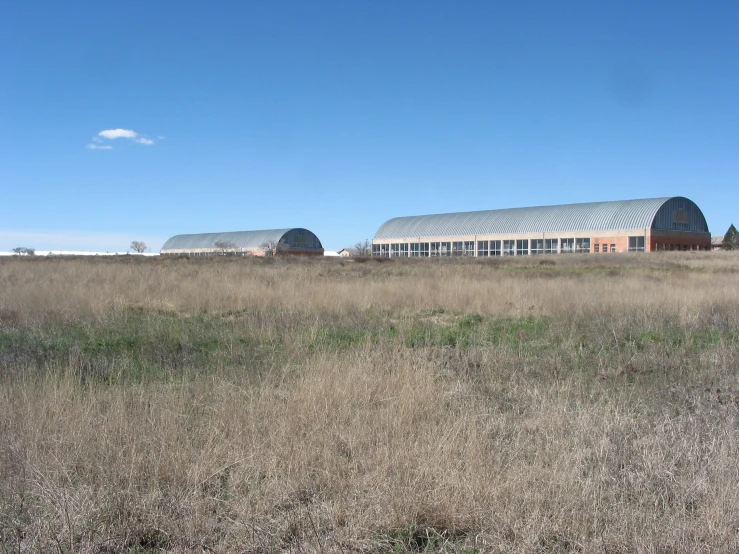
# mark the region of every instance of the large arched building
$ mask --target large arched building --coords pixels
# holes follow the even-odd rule
[[[684,197],[661,198],[600,202],[402,217],[390,219],[379,228],[372,242],[372,256],[405,256],[416,257],[439,256],[484,256],[571,253],[605,253],[635,251],[680,250],[711,250],[711,237],[705,219],[697,204]]]
[[[167,240],[160,251],[161,255],[208,255],[219,254],[264,256],[269,255],[294,255],[323,256],[324,250],[320,241],[314,233],[304,228],[289,228],[272,230],[231,232],[176,235]]]

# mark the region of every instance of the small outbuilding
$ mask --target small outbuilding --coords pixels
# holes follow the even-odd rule
[[[160,251],[161,255],[187,255],[198,256],[209,255],[276,256],[289,255],[312,256],[323,256],[324,250],[320,241],[314,233],[304,228],[287,228],[270,230],[191,234],[176,235],[167,240]]]
[[[339,256],[344,257],[354,257],[359,256],[359,250],[356,248],[344,248],[338,252]]]

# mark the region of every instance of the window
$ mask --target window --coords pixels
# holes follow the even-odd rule
[[[590,238],[578,238],[575,242],[575,251],[578,253],[590,253]]]
[[[515,253],[515,241],[513,240],[504,240],[503,243],[503,247],[502,254],[505,255],[514,255]]]
[[[440,256],[450,256],[452,252],[451,242],[431,242],[430,245],[430,255],[435,257]]]
[[[599,253],[600,252],[599,247],[600,249],[600,244],[596,243],[594,246],[594,251],[595,253]],[[604,248],[604,252],[606,251]]]
[[[453,242],[452,245],[452,256],[460,256],[464,255],[464,243],[460,241],[461,242]]]
[[[389,246],[389,257],[398,257],[402,256],[407,257],[408,255],[408,243],[394,243]]]
[[[495,240],[493,241],[489,241],[490,249],[490,256],[500,256],[501,254],[501,241],[499,240]]]
[[[645,236],[629,236],[628,239],[628,248],[629,252],[645,252]]]
[[[531,239],[531,255],[538,254],[543,254],[544,250],[544,239]]]
[[[420,243],[419,255],[422,257],[429,257],[429,243],[425,242],[424,243]]]
[[[420,253],[420,244],[418,243],[411,243],[410,246],[410,256],[413,257],[419,257]]]
[[[474,256],[475,254],[475,245],[474,241],[465,241],[464,244],[464,249],[463,251],[465,256]]]
[[[529,255],[529,242],[528,238],[523,240],[516,240],[516,255]]]
[[[561,246],[561,253],[570,253],[574,252],[574,238],[564,238],[560,240]]]
[[[372,256],[379,256],[380,254],[380,245],[378,244],[373,244],[372,247]]]
[[[558,253],[558,239],[544,239],[544,253]]]
[[[611,244],[611,253],[616,253],[616,246],[615,244]]]
[[[488,255],[488,241],[479,241],[477,242],[478,250],[478,256],[487,257]]]

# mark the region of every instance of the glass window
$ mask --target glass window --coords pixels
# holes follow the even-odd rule
[[[542,254],[544,251],[544,240],[542,239],[532,239],[531,242],[531,253],[532,255],[537,254]]]
[[[408,243],[401,243],[400,246],[400,251],[399,253],[401,257],[408,257],[409,253],[409,247]]]
[[[479,256],[486,257],[488,256],[488,241],[478,241],[477,243],[478,247],[478,251],[477,255]]]
[[[558,253],[558,239],[544,239],[544,253]]]
[[[460,256],[464,255],[464,243],[460,241],[461,242],[453,242],[452,245],[452,256]]]
[[[516,240],[516,255],[529,255],[529,239],[524,239],[522,240]]]
[[[396,243],[394,243],[390,245],[390,257],[397,257],[399,256],[400,248],[400,244]]]
[[[499,240],[492,240],[494,241],[489,241],[490,251],[490,256],[500,256],[501,254],[501,241]]]
[[[450,256],[452,252],[451,242],[430,242],[430,256]]]
[[[502,254],[505,255],[514,255],[515,253],[515,241],[513,240],[504,240],[503,243],[503,249]]]
[[[578,253],[590,253],[590,238],[578,238],[575,242],[575,251]]]
[[[373,244],[372,247],[372,255],[375,256],[379,256],[380,254],[380,245],[378,244]]]
[[[420,243],[420,247],[419,254],[422,257],[429,257],[429,243],[425,242],[424,243]]]
[[[418,243],[411,243],[410,246],[410,256],[413,257],[418,257],[420,254],[420,244]]]
[[[615,244],[611,244],[611,253],[616,253],[616,246]]]
[[[574,243],[574,238],[564,238],[560,240],[561,248],[561,253],[570,253],[574,252],[575,248]]]
[[[465,241],[464,244],[464,255],[469,256],[474,256],[475,254],[475,245],[474,241]]]
[[[628,239],[628,249],[631,253],[633,251],[640,252],[645,252],[645,236],[629,236]]]
[[[596,243],[594,246],[594,251],[595,253],[599,253],[600,251],[600,244]],[[604,251],[605,253],[605,248]]]

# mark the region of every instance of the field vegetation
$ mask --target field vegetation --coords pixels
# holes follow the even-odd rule
[[[667,252],[488,259],[363,260],[212,257],[208,259],[127,257],[95,259],[15,258],[0,261],[0,552],[112,553],[179,552],[407,552],[656,553],[737,552],[739,545],[739,257],[733,252]]]

